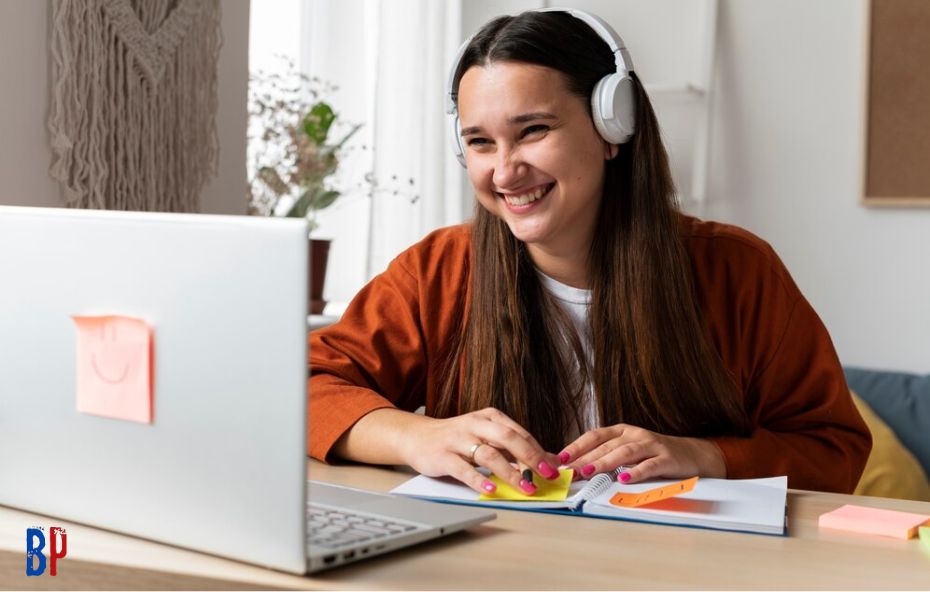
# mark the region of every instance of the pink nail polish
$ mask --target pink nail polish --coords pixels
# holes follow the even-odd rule
[[[520,488],[528,495],[531,495],[535,493],[537,489],[536,486],[524,479],[522,479],[519,484]]]
[[[619,480],[624,483],[628,482],[631,478],[630,474],[627,472],[621,472],[618,476]]]
[[[564,465],[571,461],[571,455],[567,452],[565,451],[561,451],[558,456],[560,463]]]
[[[540,474],[547,479],[554,479],[559,476],[559,472],[553,467],[544,461],[540,462],[537,468]]]
[[[593,464],[589,464],[582,467],[581,471],[582,475],[586,477],[592,474],[595,470],[595,466]]]
[[[496,490],[496,485],[492,482],[488,480],[484,480],[482,484],[482,487],[486,492],[490,493],[494,493]]]

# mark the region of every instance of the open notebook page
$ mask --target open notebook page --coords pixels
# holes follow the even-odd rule
[[[674,480],[654,480],[630,485],[615,483],[590,499],[583,507],[584,513],[608,517],[659,523],[772,534],[783,534],[785,529],[785,514],[787,490],[787,477],[739,480],[700,478],[692,491],[652,504],[636,507],[619,507],[610,503],[611,497],[619,491],[636,493],[677,482]]]

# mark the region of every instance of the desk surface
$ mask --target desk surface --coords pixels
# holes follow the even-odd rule
[[[930,514],[930,503],[850,496],[791,490],[789,494],[789,537],[776,537],[499,510],[497,520],[456,535],[306,578],[298,577],[101,530],[0,507],[0,581],[3,587],[30,589],[49,587],[77,589],[244,589],[251,588],[404,589],[670,589],[691,588],[740,589],[930,589],[930,553],[915,539],[907,541],[818,530],[816,519],[822,513],[848,503]],[[24,576],[24,528],[36,524],[66,526],[69,534],[68,557],[61,561],[57,578]],[[385,492],[411,475],[388,469],[358,466],[330,467],[312,461],[309,468],[314,479]]]

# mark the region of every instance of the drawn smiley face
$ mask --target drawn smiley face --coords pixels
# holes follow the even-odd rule
[[[90,356],[91,368],[98,378],[108,384],[119,384],[125,381],[130,371],[134,354],[129,350],[134,349],[131,344],[121,342],[117,323],[102,324],[98,328],[100,335]]]
[[[152,423],[153,409],[153,381],[154,345],[152,328],[145,320],[122,316],[72,316],[77,328],[76,367],[76,402],[78,412],[145,423]]]

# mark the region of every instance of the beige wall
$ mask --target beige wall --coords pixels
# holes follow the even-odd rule
[[[0,154],[0,205],[62,206],[58,184],[49,177],[48,170],[52,157],[46,125],[49,102],[49,26],[51,2],[32,0],[1,0],[0,5]],[[217,118],[220,148],[219,174],[206,187],[201,199],[203,212],[212,213],[245,214],[245,148],[249,7],[249,0],[223,0],[221,4],[223,45],[218,66],[219,82],[219,107]]]

